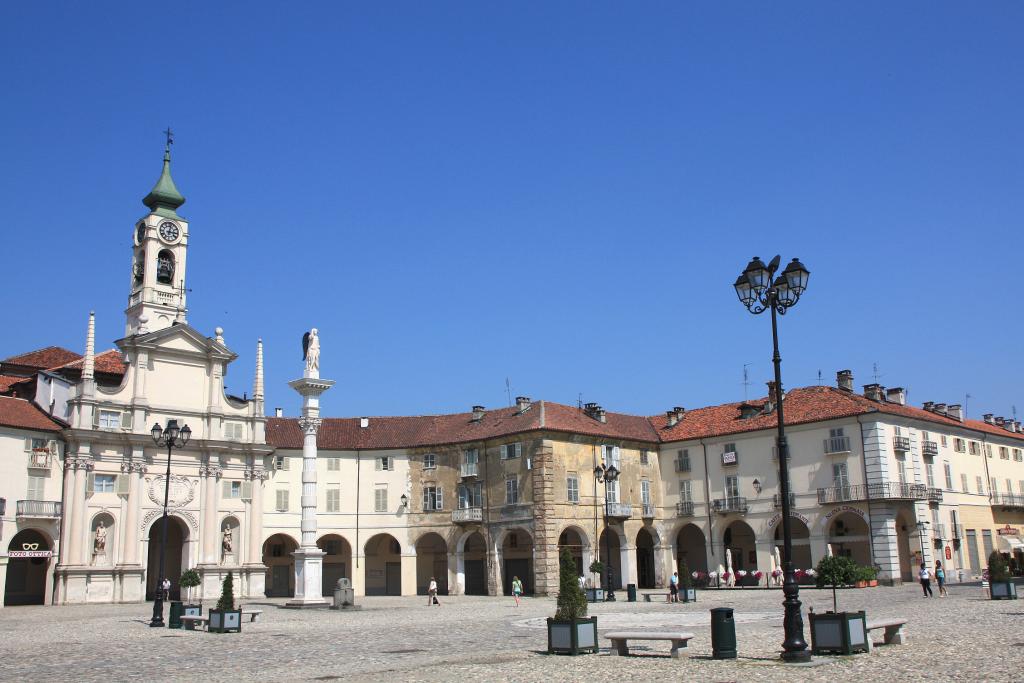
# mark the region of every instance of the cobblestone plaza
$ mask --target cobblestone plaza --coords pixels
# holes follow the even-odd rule
[[[440,607],[427,607],[424,597],[371,597],[362,599],[360,612],[282,609],[284,599],[259,602],[264,612],[260,622],[245,624],[241,634],[217,634],[149,628],[146,604],[14,608],[5,610],[0,625],[0,680],[97,681],[132,680],[417,681],[675,680],[748,681],[858,680],[863,681],[957,680],[1014,681],[1024,679],[1024,609],[1019,602],[985,600],[978,585],[952,586],[949,598],[922,599],[918,586],[838,591],[840,609],[866,609],[869,618],[907,617],[908,644],[877,647],[872,654],[814,659],[814,666],[796,667],[779,664],[776,653],[783,638],[780,590],[701,591],[696,604],[614,602],[590,606],[602,633],[617,628],[677,628],[695,633],[687,660],[670,660],[667,645],[630,647],[638,656],[610,657],[605,639],[600,654],[575,657],[546,655],[545,618],[554,614],[554,598],[525,599],[518,609],[511,599],[476,596],[442,597]],[[720,605],[734,608],[740,657],[734,661],[712,660],[708,609]],[[831,590],[804,590],[801,594],[805,608],[831,609]],[[51,644],[47,651],[39,652],[40,642]]]

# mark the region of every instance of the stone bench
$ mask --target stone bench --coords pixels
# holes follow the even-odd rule
[[[209,616],[188,615],[180,616],[180,620],[187,630],[195,630],[196,625],[203,627],[208,627],[209,621]]]
[[[903,628],[907,622],[907,619],[897,618],[890,618],[888,619],[883,619],[868,621],[866,627],[868,637],[867,642],[869,653],[874,646],[870,631],[884,629],[883,640],[883,644],[904,644],[909,637]]]
[[[241,609],[243,618],[246,616],[250,616],[250,622],[258,622],[264,610],[258,609]]]
[[[652,602],[652,596],[663,596],[666,600],[666,601],[670,598],[671,594],[670,592],[642,592],[643,597],[645,602]]]
[[[695,636],[691,633],[676,631],[618,631],[605,633],[604,637],[612,641],[612,655],[625,656],[629,654],[628,647],[628,640],[662,640],[671,641],[671,657],[678,659],[683,657],[681,650],[685,649],[689,640]]]

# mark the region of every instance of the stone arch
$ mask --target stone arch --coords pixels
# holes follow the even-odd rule
[[[89,526],[90,531],[89,548],[90,564],[94,566],[109,566],[113,564],[117,548],[115,547],[117,536],[115,529],[116,522],[113,515],[105,509],[96,513],[90,521]],[[103,527],[102,533],[100,529],[101,523]]]
[[[567,525],[560,531],[558,539],[559,555],[560,557],[562,548],[568,548],[573,556],[576,563],[577,571],[580,576],[585,576],[589,571],[589,565],[592,560],[592,554],[589,537],[583,529],[576,525]]]
[[[809,569],[815,566],[811,551],[810,538],[810,531],[808,525],[795,516],[791,516],[790,521],[792,549],[792,561],[794,569]],[[783,546],[783,526],[781,518],[774,528],[774,546],[772,550],[774,555],[774,547],[778,547],[780,551],[780,558],[784,560],[782,556]]]
[[[190,531],[188,523],[176,514],[168,514],[166,552],[164,559],[163,575],[170,581],[170,600],[180,600],[180,589],[178,585],[181,572],[189,566],[189,543]],[[161,573],[160,560],[160,553],[163,537],[163,520],[162,516],[149,525],[148,542],[146,584],[146,600],[154,599]]]
[[[221,520],[219,528],[220,537],[219,550],[219,555],[222,565],[235,566],[239,564],[238,558],[243,557],[243,553],[241,533],[241,525],[237,517],[233,514],[228,514]],[[226,533],[229,529],[231,533],[229,537]]]
[[[441,535],[435,532],[427,532],[418,537],[414,545],[416,549],[416,564],[417,594],[426,596],[431,576],[436,580],[439,594],[444,595],[449,595],[448,576],[448,553],[446,541]]]
[[[365,595],[401,595],[402,577],[401,557],[402,553],[402,547],[399,541],[389,533],[379,533],[368,539],[364,547],[365,583]]]
[[[483,533],[478,529],[465,531],[456,541],[456,580],[459,586],[457,590],[466,595],[487,595],[487,544]]]
[[[660,545],[657,540],[656,532],[652,527],[644,526],[637,531],[635,542],[637,581],[637,587],[647,589],[656,587],[655,548]]]
[[[830,520],[826,532],[826,543],[832,546],[832,554],[849,557],[859,565],[871,565],[870,531],[867,521],[859,515],[851,512],[843,512]],[[794,566],[800,566],[794,562]]]
[[[709,571],[706,536],[699,526],[691,522],[683,525],[676,533],[675,546],[676,570],[681,572],[685,569],[691,572],[698,571],[705,572]]]
[[[284,533],[275,533],[264,541],[262,551],[262,560],[267,570],[267,575],[265,579],[265,594],[269,597],[294,597],[294,557],[293,552],[299,547],[299,543],[291,535]]]
[[[41,605],[46,603],[47,583],[52,561],[53,540],[44,530],[30,527],[21,530],[13,536],[8,546],[8,554],[25,555],[21,557],[11,556],[8,561],[4,593],[4,604],[8,606],[21,605]]]
[[[322,571],[322,595],[330,601],[339,578],[344,578],[352,579],[352,552],[351,545],[341,534],[329,533],[320,537],[317,541],[317,545],[324,553]]]
[[[922,552],[922,545],[914,517],[907,510],[900,510],[896,516],[895,522],[900,573],[903,582],[914,582],[918,566],[924,556]]]
[[[756,548],[756,536],[751,526],[745,521],[741,519],[735,519],[725,527],[722,533],[723,554],[727,568],[731,556],[731,564],[734,572],[741,570],[751,572],[757,569]]]
[[[628,546],[628,541],[621,527],[613,525],[608,525],[603,528],[599,537],[597,551],[605,568],[602,578],[602,585],[607,591],[609,575],[608,569],[611,568],[612,576],[612,588],[621,588],[624,583],[622,550]]]
[[[500,555],[499,567],[502,571],[502,586],[504,595],[511,595],[513,578],[518,577],[522,583],[524,594],[534,594],[534,555],[533,538],[529,531],[522,527],[512,527],[503,530],[499,537],[498,547]]]

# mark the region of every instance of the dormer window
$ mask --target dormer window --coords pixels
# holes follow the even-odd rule
[[[741,419],[751,419],[758,416],[761,412],[761,406],[745,403],[744,403],[740,405],[740,415]]]
[[[157,259],[157,281],[164,284],[171,284],[173,280],[175,264],[174,266],[174,255],[168,250],[163,250],[159,252]]]

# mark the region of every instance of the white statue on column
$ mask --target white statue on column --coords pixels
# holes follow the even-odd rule
[[[313,328],[303,336],[303,358],[305,362],[306,376],[314,377],[318,377],[320,350],[320,344],[317,328]]]

